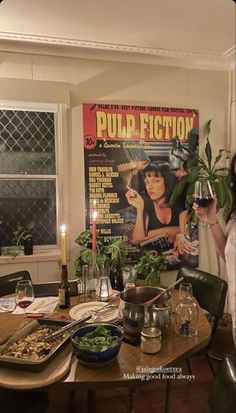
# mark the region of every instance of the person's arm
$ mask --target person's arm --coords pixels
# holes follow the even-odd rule
[[[214,198],[210,205],[208,207],[204,208],[201,207],[194,203],[193,208],[195,211],[196,215],[200,220],[202,222],[207,222],[213,237],[215,243],[216,249],[218,253],[225,262],[225,254],[226,238],[224,233],[219,223],[217,216],[217,200]]]
[[[215,222],[209,221],[208,222],[216,247],[216,249],[218,253],[225,262],[225,254],[226,238],[224,233],[218,221],[218,220],[213,221]]]
[[[192,246],[191,242],[187,239],[185,235],[186,233],[186,227],[188,216],[188,212],[189,211],[185,210],[180,213],[179,218],[179,225],[180,231],[176,235],[174,243],[174,250],[178,252],[182,256],[185,252],[190,253],[196,250],[196,248]]]
[[[188,212],[189,211],[186,210],[182,211],[179,215],[179,221],[180,233],[185,235],[186,231],[186,227],[188,216]]]
[[[144,201],[142,197],[138,194],[138,192],[133,189],[129,189],[126,193],[126,197],[129,204],[136,208],[136,220],[135,225],[132,236],[132,241],[136,242],[137,243],[145,239],[145,233],[144,212]]]

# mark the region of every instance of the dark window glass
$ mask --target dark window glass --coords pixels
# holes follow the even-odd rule
[[[7,246],[12,245],[13,232],[15,231],[18,225],[25,226],[30,223],[34,222],[35,226],[33,233],[34,243],[37,245],[51,245],[56,244],[56,205],[55,201],[56,197],[55,182],[54,180],[8,180],[0,179],[0,237],[2,246]]]
[[[8,246],[12,245],[13,232],[16,230],[18,225],[23,227],[33,222],[35,226],[33,231],[34,245],[54,245],[57,243],[56,228],[56,170],[54,113],[50,112],[11,110],[0,109],[0,225],[0,240],[2,246]],[[29,177],[32,175],[45,175],[44,179]],[[7,173],[8,177],[4,177]]]
[[[0,174],[33,174],[54,175],[56,170],[55,161],[54,113],[20,111],[0,110]]]

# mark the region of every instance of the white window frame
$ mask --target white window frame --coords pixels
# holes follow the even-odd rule
[[[54,128],[55,126],[55,147],[56,169],[56,175],[30,175],[26,177],[29,179],[50,179],[50,177],[55,178],[56,186],[56,232],[57,244],[53,245],[39,245],[34,246],[34,250],[37,256],[40,252],[45,253],[53,253],[58,254],[60,247],[60,229],[62,224],[66,224],[68,221],[68,178],[67,167],[68,163],[67,159],[68,155],[67,128],[67,110],[68,108],[66,104],[59,104],[30,102],[12,101],[0,100],[0,109],[7,110],[32,111],[49,112],[54,113],[55,119]],[[12,178],[13,174],[0,174],[0,178]],[[14,179],[21,179],[23,178],[21,174],[15,174]]]

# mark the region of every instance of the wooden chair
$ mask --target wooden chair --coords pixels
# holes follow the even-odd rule
[[[213,384],[210,390],[208,401],[209,406],[212,413],[231,413],[235,412],[236,406],[236,356],[231,355],[224,358],[219,367],[214,378]]]
[[[16,288],[17,282],[23,280],[31,280],[31,278],[29,272],[25,270],[21,270],[23,271],[20,271],[3,276],[0,276],[0,296],[2,296],[14,293]]]

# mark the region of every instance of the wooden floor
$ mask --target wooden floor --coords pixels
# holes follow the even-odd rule
[[[208,406],[208,394],[212,383],[213,377],[205,356],[198,356],[191,359],[191,365],[195,378],[191,381],[176,378],[170,381],[170,389],[169,408],[168,413],[210,413]],[[165,400],[166,380],[157,380],[148,384],[148,383],[140,387],[136,393],[134,399],[134,413],[140,413],[147,411],[153,413],[164,413]],[[129,402],[128,391],[123,389],[115,389],[113,390],[105,390],[96,392],[96,413],[124,413],[128,412]],[[50,395],[50,406],[45,413],[68,413],[73,411],[75,413],[86,413],[87,406],[86,397],[86,393],[77,392],[72,411],[68,407],[69,393],[60,394],[55,389]],[[234,352],[233,344],[230,329],[219,329],[212,349],[215,354],[220,356]],[[182,375],[188,374],[186,363],[177,364],[182,367]],[[212,359],[214,367],[216,370],[220,362]]]

